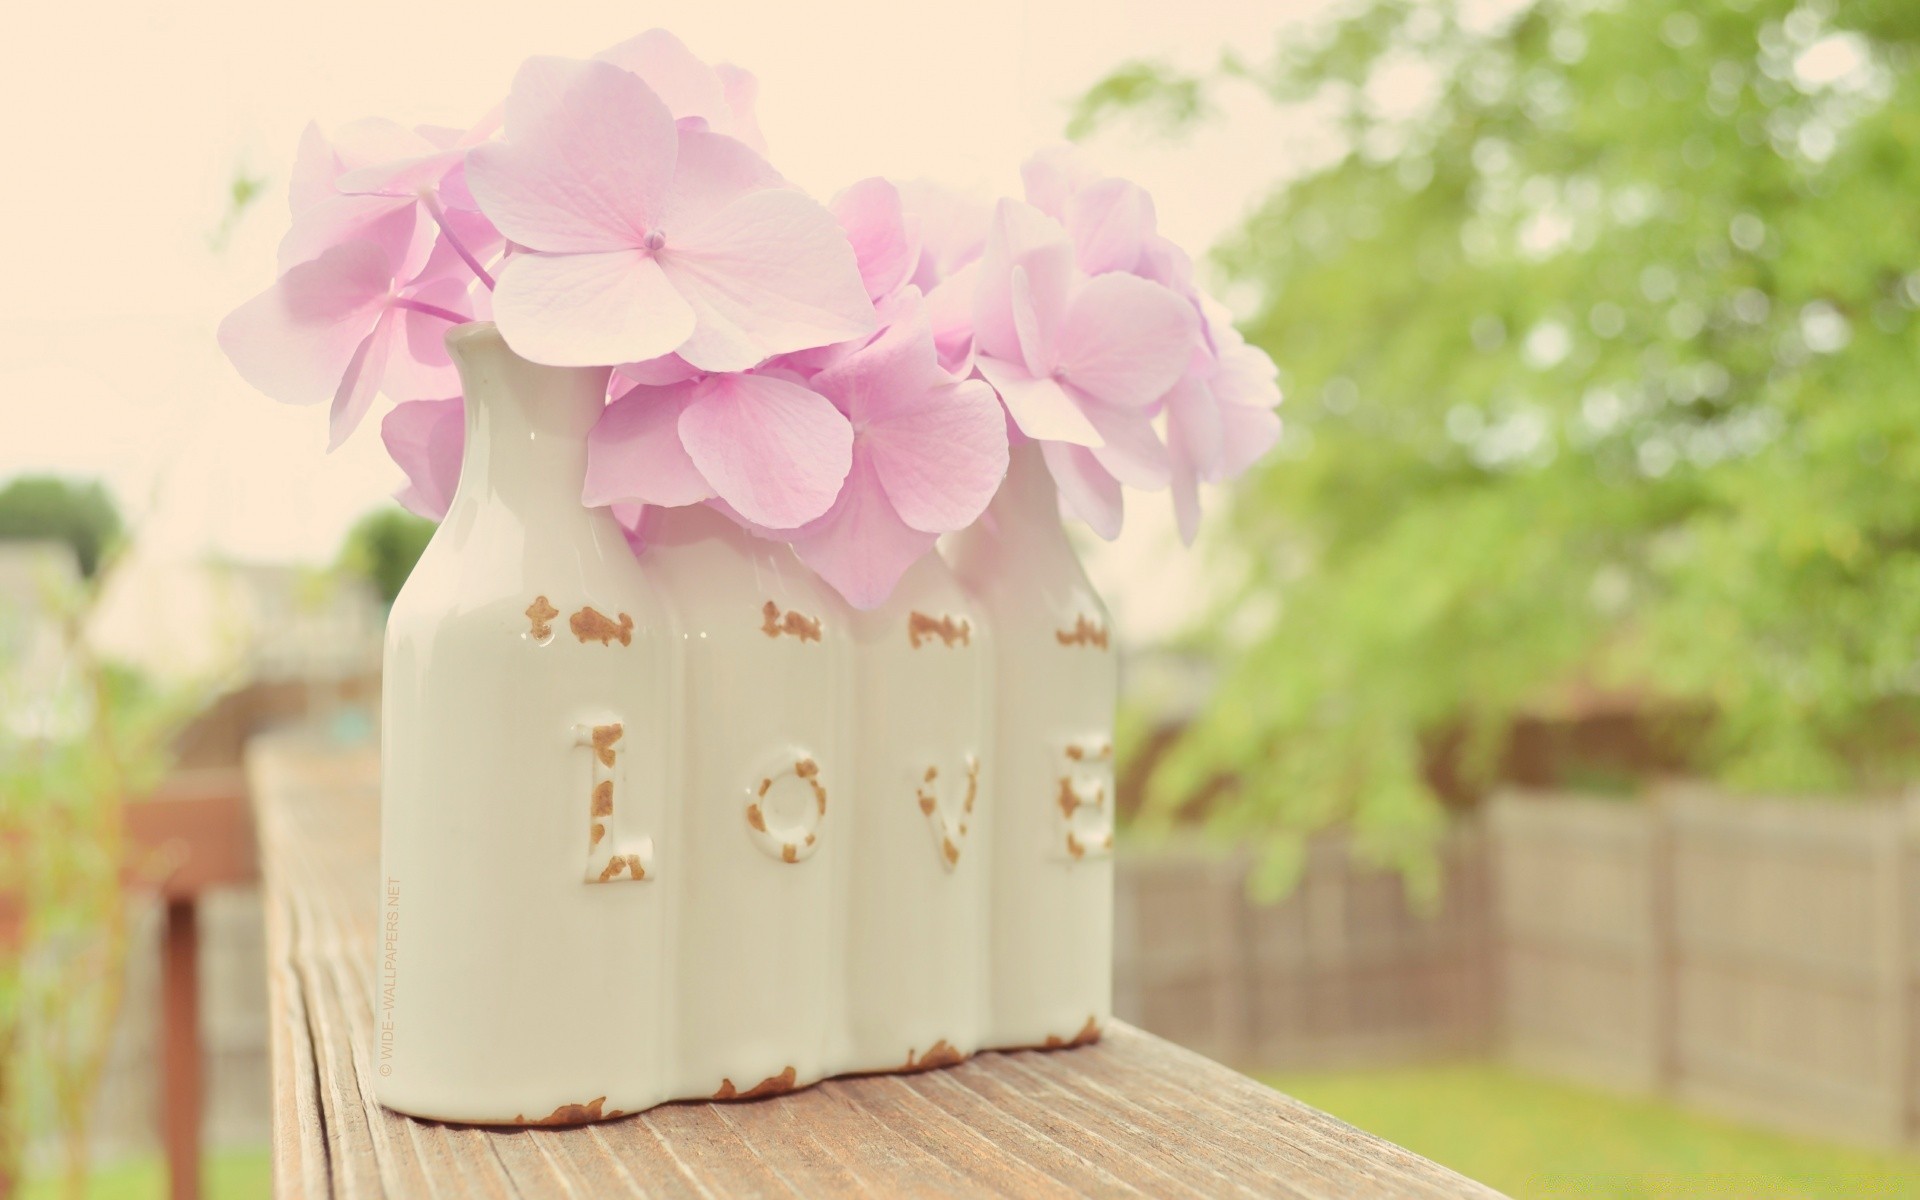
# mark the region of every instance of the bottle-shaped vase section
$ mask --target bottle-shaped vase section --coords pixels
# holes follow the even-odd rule
[[[670,884],[678,898],[675,1053],[679,1095],[748,1098],[785,1092],[836,1072],[843,1057],[844,877],[851,834],[846,808],[852,784],[852,644],[840,601],[780,543],[756,538],[717,511],[698,505],[649,513],[645,565],[671,598],[685,655],[682,708],[688,722],[681,828],[683,871]]]
[[[1097,1039],[1111,1013],[1114,800],[1113,731],[1118,674],[1108,615],[1065,535],[1054,484],[1036,444],[1014,447],[1007,478],[984,516],[946,547],[955,572],[993,627],[997,680],[991,906],[991,1006],[987,1044],[997,1047],[1074,1045]]]
[[[985,1031],[989,865],[992,813],[993,640],[988,625],[938,555],[929,553],[908,570],[882,607],[852,616],[857,651],[856,744],[859,756],[851,816],[853,828],[847,1002],[851,1041],[849,1071],[900,1071],[951,1065],[978,1049]]]
[[[381,912],[374,970],[376,1043],[368,1063],[382,1104],[420,1117],[480,1123],[571,1124],[639,1110],[671,1097],[669,882],[683,867],[674,852],[680,747],[676,646],[668,606],[608,513],[581,506],[587,434],[603,408],[607,370],[537,366],[513,354],[489,323],[455,328],[446,338],[466,394],[467,439],[461,477],[448,513],[391,609],[384,655]]]

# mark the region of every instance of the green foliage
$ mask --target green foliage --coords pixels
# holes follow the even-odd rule
[[[1344,156],[1275,193],[1215,255],[1226,276],[1259,299],[1245,331],[1282,365],[1288,428],[1278,452],[1239,492],[1231,516],[1245,581],[1212,621],[1224,674],[1212,705],[1159,773],[1162,805],[1226,768],[1244,780],[1218,821],[1232,832],[1273,837],[1274,872],[1283,879],[1298,831],[1349,818],[1381,857],[1417,865],[1436,809],[1422,769],[1434,737],[1463,736],[1468,781],[1485,780],[1513,715],[1574,685],[1631,689],[1654,703],[1703,706],[1716,716],[1698,765],[1736,784],[1782,789],[1876,787],[1912,778],[1920,665],[1920,327],[1920,6],[1888,0],[1854,3],[1540,0],[1490,27],[1466,2],[1371,0],[1261,68],[1191,80],[1197,112],[1212,88],[1258,83],[1278,103],[1311,102],[1345,134]],[[1124,79],[1101,94],[1132,98]]]
[[[437,527],[435,523],[395,508],[385,508],[362,517],[350,530],[340,556],[340,566],[349,573],[369,581],[386,604],[391,605]]]
[[[82,575],[92,578],[105,554],[118,542],[122,532],[121,518],[111,498],[98,482],[81,483],[53,477],[19,477],[0,489],[0,541],[49,540],[66,542],[74,549]]]

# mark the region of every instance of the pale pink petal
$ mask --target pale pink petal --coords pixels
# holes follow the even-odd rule
[[[387,257],[377,244],[353,241],[287,271],[273,286],[230,313],[219,326],[218,342],[245,380],[271,398],[293,404],[317,404],[333,398],[354,356],[374,326],[393,281]]]
[[[468,153],[466,181],[481,208],[506,237],[520,245],[546,252],[590,252],[642,246],[666,203],[676,161],[678,134],[668,109],[637,75],[607,63],[532,57],[520,68],[505,110],[506,141],[477,145]]]
[[[899,322],[887,326],[867,345],[842,356],[813,376],[811,387],[831,399],[858,427],[887,417],[900,405],[913,403],[941,379],[931,335],[923,313],[916,309]]]
[[[1101,434],[1101,443],[1092,449],[1093,458],[1109,473],[1126,485],[1145,490],[1156,490],[1167,485],[1172,464],[1166,447],[1155,431],[1151,419],[1145,411],[1088,400],[1082,402],[1081,409]]]
[[[1209,383],[1215,395],[1223,403],[1270,409],[1281,403],[1281,393],[1277,383],[1277,369],[1271,358],[1261,349],[1247,343],[1235,332],[1230,339],[1221,339],[1215,370]]]
[[[683,383],[667,387],[635,387],[608,406],[589,434],[587,468],[582,500],[588,507],[627,502],[676,507],[711,498],[715,494],[683,447],[677,425],[683,412],[696,398],[696,384]]]
[[[1193,290],[1193,269],[1190,257],[1178,246],[1166,238],[1156,235],[1149,239],[1143,248],[1138,262],[1133,269],[1135,273],[1184,295]]]
[[[669,241],[656,260],[697,317],[696,329],[677,350],[689,362],[710,371],[741,371],[777,354],[843,341],[872,332],[877,324],[850,246],[828,210],[793,190],[770,189],[749,193]]]
[[[1027,202],[1047,214],[1058,219],[1065,216],[1070,198],[1077,190],[1094,182],[1096,177],[1094,172],[1075,148],[1066,144],[1056,144],[1037,151],[1021,168]]]
[[[877,177],[859,181],[840,192],[829,206],[852,246],[869,295],[877,300],[907,283],[919,262],[920,250],[918,241],[909,235],[899,190],[887,180]]]
[[[758,81],[752,73],[728,63],[719,63],[713,68],[721,81],[729,112],[729,119],[718,126],[719,131],[739,139],[758,152],[766,154],[766,143],[757,120]]]
[[[1011,312],[1020,357],[1030,375],[1037,378],[1052,376],[1056,365],[1051,356],[1053,338],[1062,315],[1058,309],[1050,310],[1044,318],[1038,306],[1024,266],[1016,265],[1013,269],[1010,292]]]
[[[1184,545],[1191,546],[1196,538],[1202,513],[1199,491],[1199,480],[1191,463],[1182,459],[1176,452],[1169,487],[1176,520],[1176,528]]]
[[[1067,202],[1064,219],[1075,243],[1078,266],[1089,274],[1135,270],[1154,231],[1156,219],[1153,202],[1145,190],[1125,180],[1109,178],[1098,181],[1076,191]]]
[[[380,391],[389,361],[393,357],[404,334],[399,319],[400,310],[388,309],[380,314],[371,333],[356,351],[335,394],[329,416],[329,450],[338,449],[358,426]]]
[[[862,455],[856,460],[831,511],[792,540],[797,557],[857,609],[869,610],[881,605],[903,574],[935,545],[936,535],[912,529],[899,518],[873,468]]]
[[[974,290],[978,284],[979,268],[977,263],[968,265],[941,283],[925,296],[925,309],[942,368],[955,375],[964,376],[972,372],[975,347],[973,335]]]
[[[672,186],[658,225],[671,241],[675,232],[700,221],[746,193],[766,188],[785,186],[786,181],[761,156],[740,141],[722,134],[681,129],[678,133],[678,159]]]
[[[965,267],[977,262],[983,253],[992,214],[991,207],[976,197],[924,181],[910,181],[898,184],[910,234],[921,245],[921,256],[911,281],[928,293]]]
[[[452,325],[440,317],[405,308],[397,315],[404,329],[401,344],[388,362],[381,389],[397,401],[424,400],[460,391],[459,376],[445,347],[445,335]],[[408,297],[437,307],[465,314],[471,314],[471,280],[443,273],[407,290]]]
[[[308,208],[335,194],[334,182],[343,169],[337,153],[316,122],[309,122],[303,131],[289,179],[289,206],[292,216],[297,217]]]
[[[414,259],[416,242],[430,246],[434,233],[430,223],[418,220],[416,198],[334,194],[314,204],[297,216],[279,245],[278,260],[282,270],[315,259],[328,250],[351,241],[362,240],[378,243],[395,264]]]
[[[823,514],[833,502],[850,466],[853,435],[846,418],[824,396],[789,381],[750,375],[711,376],[699,383],[700,395],[682,414],[677,427],[689,456],[717,494],[750,521],[773,529],[795,528]]]
[[[394,498],[411,513],[437,521],[444,518],[456,489],[464,451],[464,401],[457,396],[449,399],[411,401],[394,406],[381,423],[381,437],[390,455],[407,475],[409,483]]]
[[[693,379],[703,373],[676,354],[669,354],[640,362],[621,364],[615,370],[617,377],[626,379],[637,385],[660,387]]]
[[[1048,442],[1042,444],[1042,453],[1059,490],[1063,509],[1087,523],[1099,537],[1111,541],[1118,536],[1122,527],[1124,511],[1120,485],[1095,459],[1091,451],[1084,447]]]
[[[597,60],[612,63],[639,76],[662,100],[675,118],[700,117],[712,124],[729,110],[720,77],[671,32],[656,27],[595,55]]]
[[[982,356],[975,360],[974,366],[999,395],[1013,421],[1023,434],[1038,440],[1064,442],[1088,446],[1101,442],[1100,433],[1058,382],[1050,378],[1033,379],[1022,366]]]
[[[1197,478],[1211,480],[1216,478],[1225,448],[1220,405],[1206,383],[1192,375],[1184,375],[1165,396],[1169,452],[1176,462],[1192,463]]]
[[[858,435],[896,512],[905,524],[928,533],[954,532],[971,524],[984,510],[1007,473],[1008,441],[1005,418],[991,388],[977,379],[963,382],[947,382],[899,400]]]
[[[422,192],[435,190],[446,176],[465,159],[465,150],[429,148],[423,153],[345,172],[335,181],[336,189],[345,194],[374,194],[415,198]]]
[[[654,533],[659,509],[649,505],[616,503],[610,506],[610,511],[619,526],[631,552],[637,557],[644,553]]]
[[[1087,281],[1074,293],[1054,346],[1055,360],[1073,385],[1109,403],[1135,407],[1149,406],[1168,390],[1187,367],[1199,328],[1192,307],[1167,288],[1124,274],[1106,274]]]
[[[1072,244],[1062,226],[1032,206],[1005,198],[997,206],[981,263],[980,283],[975,294],[974,321],[975,342],[981,352],[1010,362],[1022,358],[1013,316],[1014,268],[1023,268],[1033,303],[1044,328],[1056,325],[1064,310],[1074,268]]]
[[[493,296],[494,317],[506,342],[518,353],[533,361],[555,365],[602,365],[654,358],[679,348],[694,328],[694,314],[662,272],[656,260],[640,249],[604,253],[559,255],[521,254],[511,257],[501,269]]]
[[[428,152],[434,147],[417,131],[388,119],[375,117],[356,120],[340,127],[334,140],[335,149],[339,155],[342,171],[352,171],[376,164],[410,157]]]
[[[1235,404],[1222,404],[1219,410],[1223,433],[1223,453],[1219,464],[1218,479],[1234,477],[1244,472],[1277,443],[1282,431],[1282,421],[1277,413],[1268,408]]]

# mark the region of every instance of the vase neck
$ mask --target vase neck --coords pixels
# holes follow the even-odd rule
[[[491,322],[457,326],[447,334],[447,349],[459,372],[465,399],[466,445],[454,506],[500,504],[519,511],[580,510],[586,467],[586,438],[603,409],[609,369],[548,366],[529,362],[509,349]]]

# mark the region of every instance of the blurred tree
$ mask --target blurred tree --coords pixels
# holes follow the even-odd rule
[[[1245,580],[1208,628],[1233,632],[1218,692],[1156,778],[1161,812],[1224,768],[1242,780],[1217,822],[1268,841],[1266,884],[1288,884],[1303,831],[1351,817],[1365,848],[1417,869],[1438,808],[1422,770],[1437,739],[1459,737],[1468,779],[1486,781],[1516,712],[1582,686],[1614,687],[1714,714],[1698,765],[1738,785],[1788,790],[1877,787],[1913,777],[1920,640],[1920,11],[1911,1],[1553,0],[1506,6],[1462,0],[1367,0],[1258,68],[1232,62],[1194,79],[1131,63],[1082,101],[1080,128],[1145,108],[1157,123],[1204,117],[1215,89],[1258,86],[1276,102],[1334,115],[1344,152],[1270,197],[1214,256],[1232,283],[1257,299],[1246,333],[1280,362],[1289,395],[1282,448],[1236,496],[1231,517]]]
[[[0,490],[0,541],[51,540],[66,542],[74,549],[82,575],[92,578],[102,559],[120,538],[123,526],[117,508],[99,482],[82,483],[53,477],[30,476],[17,478]]]
[[[385,604],[391,605],[437,527],[436,523],[396,508],[386,508],[370,513],[359,520],[349,531],[340,555],[340,566],[344,570],[371,583]]]

